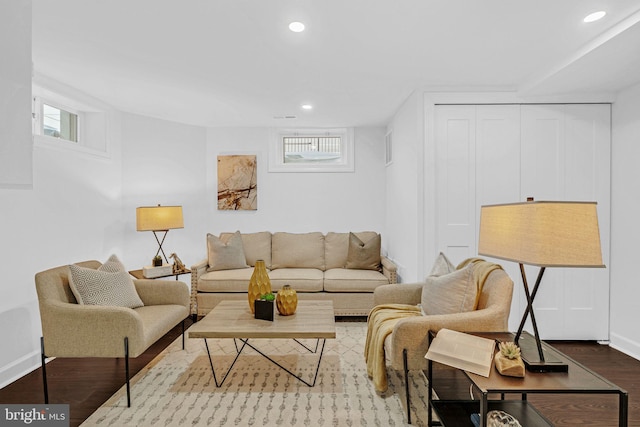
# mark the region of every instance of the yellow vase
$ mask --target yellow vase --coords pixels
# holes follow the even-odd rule
[[[296,310],[298,301],[297,294],[295,290],[290,287],[290,285],[284,285],[281,290],[278,291],[276,297],[276,306],[278,311],[281,315],[286,316],[294,314]]]
[[[254,313],[254,301],[262,295],[271,293],[271,283],[267,271],[266,266],[263,260],[257,260],[255,264],[254,270],[249,282],[248,291],[248,302],[252,313]]]

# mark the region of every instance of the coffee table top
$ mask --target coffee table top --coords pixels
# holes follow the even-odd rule
[[[259,320],[254,318],[246,300],[226,300],[221,302],[202,319],[190,327],[188,331],[188,338],[336,338],[333,304],[331,300],[311,301],[299,300],[296,313],[290,316],[281,316],[276,313],[273,321]]]

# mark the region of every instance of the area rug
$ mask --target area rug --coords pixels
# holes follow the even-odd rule
[[[222,387],[215,386],[203,339],[186,339],[186,350],[181,349],[181,338],[177,339],[132,379],[131,396],[131,408],[126,407],[126,389],[122,388],[84,422],[82,426],[349,426],[407,426],[404,386],[401,372],[389,370],[389,390],[383,394],[377,393],[367,375],[363,352],[366,333],[366,322],[338,322],[336,326],[337,339],[327,340],[315,387],[308,387],[252,350],[245,350],[236,363]],[[312,383],[318,357],[293,340],[252,340],[255,346],[298,375]],[[427,413],[426,402],[427,382],[422,372],[411,373],[410,382],[412,425],[426,426]],[[235,347],[232,339],[219,340],[209,339],[209,344],[218,381],[227,371],[235,355]],[[300,340],[308,347],[315,349],[316,340]]]

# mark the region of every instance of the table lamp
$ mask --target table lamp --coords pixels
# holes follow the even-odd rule
[[[136,217],[137,231],[152,231],[159,246],[156,256],[161,252],[164,257],[165,262],[169,262],[162,248],[163,243],[169,230],[172,229],[184,228],[182,206],[164,206],[158,205],[151,207],[140,207],[136,208]],[[161,241],[158,237],[157,232],[165,232]]]
[[[541,344],[533,308],[533,302],[538,290],[544,272],[547,267],[605,267],[602,261],[596,202],[544,201],[534,201],[531,197],[527,202],[481,206],[478,254],[519,263],[525,293],[527,300],[527,305],[514,340],[521,348],[522,358],[528,371],[537,372],[565,372],[569,369],[566,363],[550,355],[545,355]],[[530,293],[525,273],[524,264],[540,267],[534,287]],[[529,315],[534,332],[535,342],[521,332]]]

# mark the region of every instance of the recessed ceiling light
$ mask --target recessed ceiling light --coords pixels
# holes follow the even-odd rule
[[[299,22],[295,21],[297,22],[291,22],[289,25],[289,29],[294,32],[301,32],[305,30],[305,26],[303,23]]]
[[[305,110],[309,110],[313,109],[313,106],[309,104],[305,104],[301,105],[301,108]]]
[[[592,13],[585,17],[583,21],[586,23],[594,22],[601,19],[606,15],[606,11],[598,11],[593,13]]]

